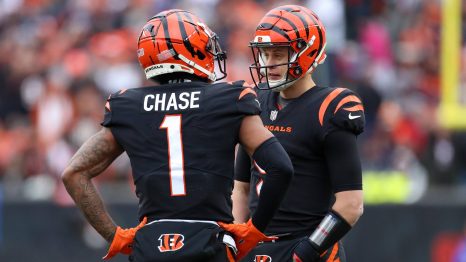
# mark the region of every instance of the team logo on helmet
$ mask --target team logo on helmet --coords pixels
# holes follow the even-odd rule
[[[272,262],[272,258],[270,256],[266,255],[256,255],[254,261],[255,262]]]
[[[175,251],[181,249],[184,245],[184,236],[181,234],[173,233],[169,233],[171,234],[163,234],[158,238],[159,242],[159,244],[158,248],[160,252],[168,252]]]

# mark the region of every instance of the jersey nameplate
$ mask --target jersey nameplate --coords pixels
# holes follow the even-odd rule
[[[195,91],[191,92],[171,93],[166,93],[148,94],[144,96],[143,106],[145,111],[168,111],[183,110],[190,109],[199,108],[199,103],[200,95],[201,91]]]

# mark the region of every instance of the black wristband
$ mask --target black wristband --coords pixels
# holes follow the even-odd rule
[[[313,233],[310,235],[309,239],[315,250],[321,254],[340,240],[344,235],[352,229],[351,225],[340,215],[333,210],[331,210],[324,218]]]

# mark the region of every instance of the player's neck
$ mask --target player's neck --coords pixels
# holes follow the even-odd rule
[[[286,99],[291,99],[299,97],[307,91],[315,86],[315,83],[312,78],[310,74],[307,74],[306,76],[296,81],[293,85],[282,91],[280,91],[280,96]]]

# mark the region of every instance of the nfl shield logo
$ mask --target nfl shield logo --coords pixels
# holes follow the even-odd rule
[[[278,112],[277,110],[272,110],[274,111],[271,111],[270,115],[270,119],[273,121],[276,120],[276,119]]]

